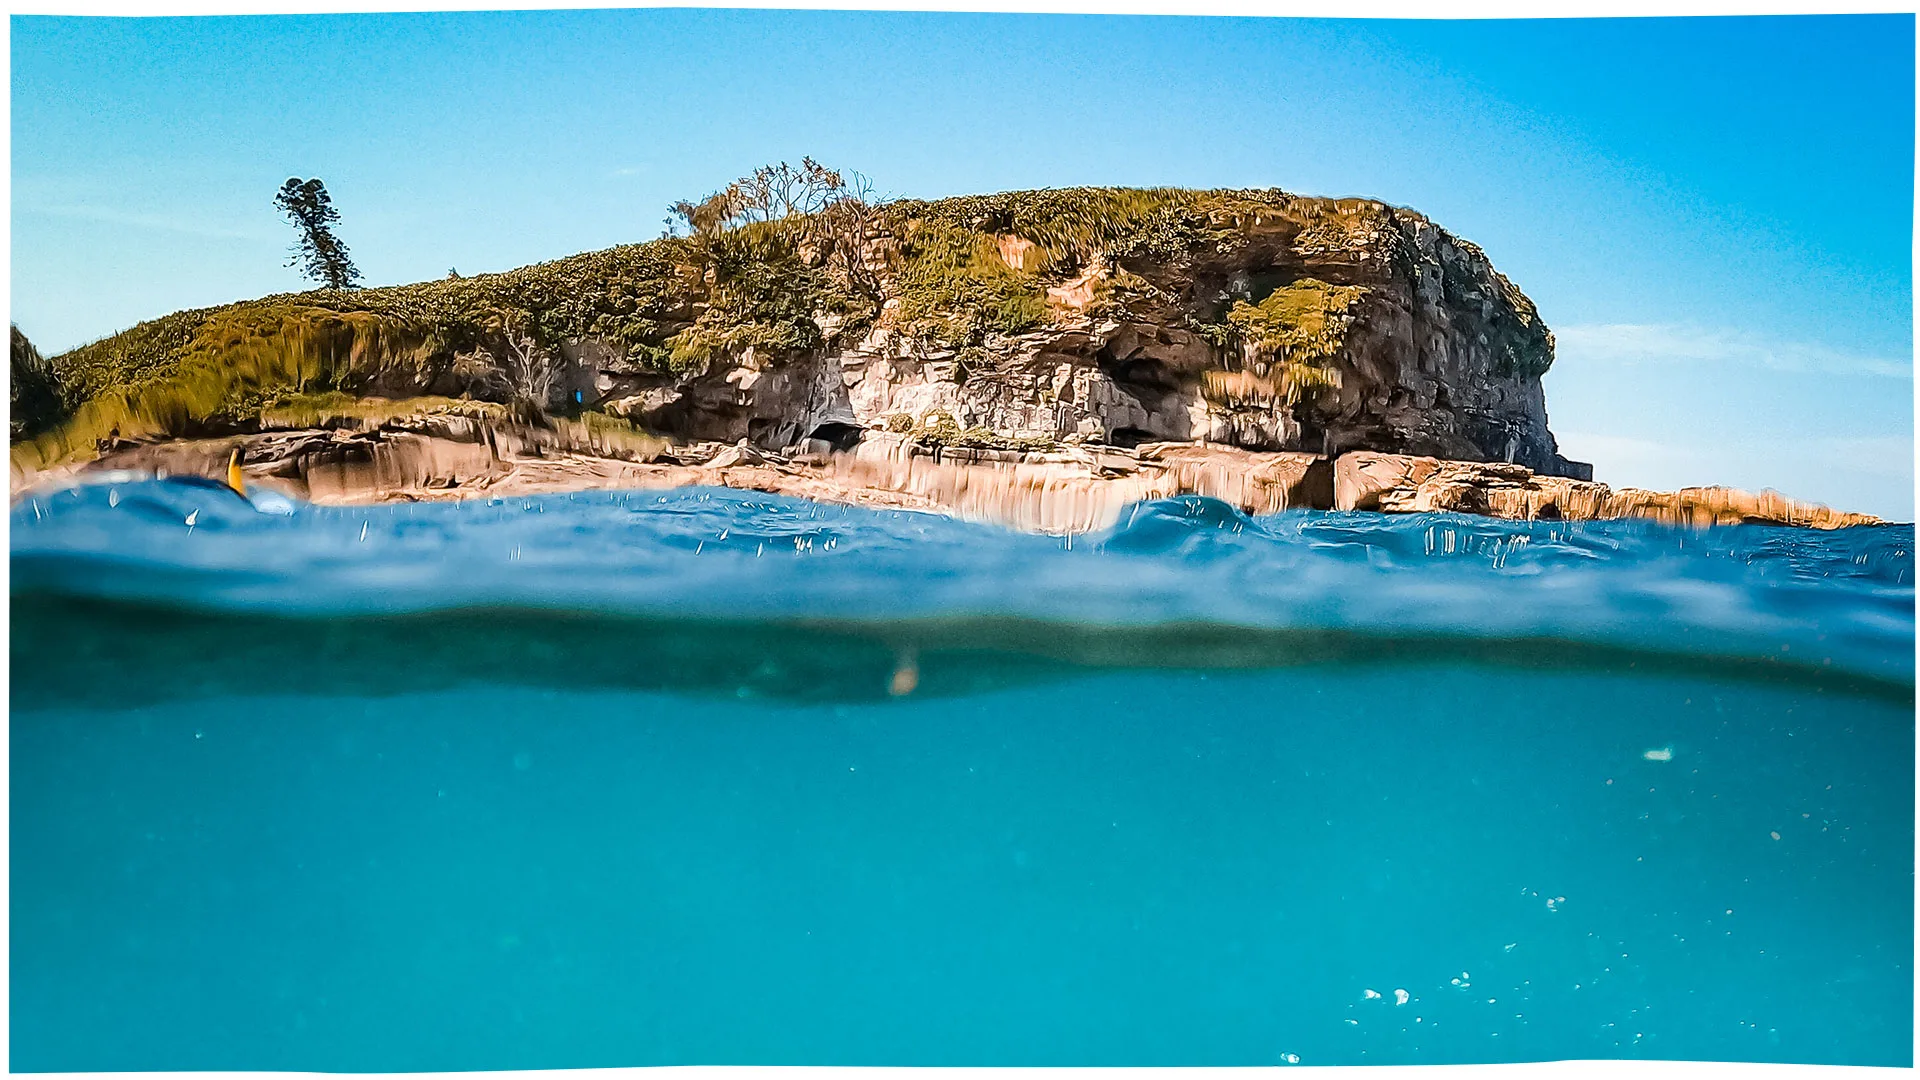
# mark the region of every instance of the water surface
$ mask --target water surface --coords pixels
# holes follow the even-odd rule
[[[1447,515],[1295,513],[1253,520],[1203,498],[1144,504],[1108,534],[1067,539],[722,490],[565,495],[487,503],[261,510],[206,485],[130,481],[38,496],[12,509],[11,1065],[18,1070],[226,1069],[451,1070],[715,1063],[976,1065],[1373,1064],[1629,1057],[1909,1064],[1913,941],[1913,580],[1911,528],[1677,530],[1645,523],[1512,523]]]

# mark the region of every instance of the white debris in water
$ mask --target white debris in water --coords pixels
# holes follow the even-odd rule
[[[1286,1053],[1281,1056],[1283,1061],[1288,1064],[1297,1064],[1301,1061],[1299,1055],[1294,1053]]]
[[[1368,1000],[1378,999],[1383,996],[1371,988],[1363,990],[1363,999]]]
[[[1408,1003],[1410,996],[1409,992],[1404,989],[1396,989],[1393,991],[1396,1006],[1402,1006]]]
[[[1671,746],[1646,750],[1642,755],[1645,760],[1659,762],[1667,762],[1672,760],[1673,750]]]
[[[1509,953],[1517,947],[1517,942],[1515,943],[1509,943],[1503,947],[1503,952],[1507,952]]]
[[[117,508],[119,497],[116,488],[110,488],[109,493],[108,501],[110,508]]]

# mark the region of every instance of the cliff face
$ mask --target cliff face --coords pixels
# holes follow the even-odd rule
[[[1590,478],[1590,469],[1561,458],[1548,427],[1540,377],[1552,362],[1553,340],[1531,304],[1476,248],[1413,212],[1370,201],[1303,198],[1281,192],[1076,189],[884,204],[833,225],[801,216],[598,252],[502,274],[380,289],[306,293],[169,316],[54,359],[75,418],[32,448],[41,467],[107,437],[181,437],[257,429],[264,410],[315,395],[469,397],[566,413],[601,411],[658,434],[780,448],[847,448],[881,430],[924,445],[1037,450],[1084,443],[1129,447],[1163,439],[1334,456],[1353,449],[1523,465],[1539,473]]]
[[[1352,449],[1518,463],[1545,474],[1590,477],[1590,471],[1561,457],[1548,427],[1540,376],[1552,362],[1553,339],[1526,297],[1494,269],[1483,252],[1413,213],[1368,201],[1289,198],[1210,212],[1207,235],[1162,252],[1098,253],[1045,289],[1046,322],[1022,333],[986,333],[974,344],[929,341],[886,317],[847,333],[828,318],[824,346],[792,360],[749,352],[694,376],[635,372],[599,342],[565,348],[569,361],[584,368],[584,398],[655,429],[691,437],[784,446],[812,437],[843,444],[862,430],[910,431],[950,423],[950,430],[982,429],[1005,439],[1134,445],[1155,440],[1205,441],[1249,449],[1337,454]],[[1017,271],[1036,245],[1013,231],[990,233],[996,254]],[[900,238],[884,233],[872,239],[883,254]]]

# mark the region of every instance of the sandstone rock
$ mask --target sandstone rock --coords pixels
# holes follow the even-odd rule
[[[1771,491],[1755,494],[1724,488],[1688,488],[1672,494],[1628,489],[1616,491],[1601,483],[1538,474],[1518,465],[1449,461],[1424,457],[1358,452],[1343,455],[1333,464],[1334,508],[1391,512],[1453,511],[1520,520],[1590,520],[1635,517],[1689,525],[1734,524],[1769,524],[1824,528],[1880,523],[1880,519],[1795,501]]]
[[[1721,488],[1692,488],[1673,493],[1650,492],[1539,474],[1518,465],[1353,451],[1332,462],[1316,455],[1172,442],[1146,443],[1135,449],[1096,445],[1041,452],[957,449],[938,455],[894,432],[872,432],[849,452],[822,452],[787,462],[744,443],[683,446],[679,454],[702,465],[682,465],[656,447],[628,444],[579,423],[558,421],[544,427],[440,417],[399,417],[365,430],[299,430],[132,446],[80,467],[13,477],[16,498],[42,484],[71,482],[76,472],[127,472],[225,479],[229,456],[238,448],[247,480],[319,503],[456,498],[585,489],[721,485],[844,503],[940,511],[1017,528],[1075,534],[1108,527],[1135,501],[1187,494],[1210,495],[1254,515],[1301,508],[1411,512],[1451,511],[1520,520],[1583,520],[1636,517],[1686,525],[1757,523],[1827,528],[1879,523],[1877,518],[1796,502],[1771,491],[1754,494]]]
[[[1651,518],[1673,524],[1700,526],[1714,524],[1773,524],[1825,529],[1885,523],[1872,515],[1837,511],[1823,505],[1795,501],[1771,490],[1754,493],[1722,487],[1685,488],[1671,494],[1636,489],[1623,489],[1615,493],[1609,503],[1609,516],[1627,516]]]

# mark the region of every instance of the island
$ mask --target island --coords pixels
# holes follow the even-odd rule
[[[1540,379],[1554,361],[1554,338],[1531,302],[1479,249],[1416,212],[1375,200],[1304,197],[1282,191],[1079,188],[884,202],[857,190],[805,208],[745,208],[720,196],[684,208],[685,227],[657,239],[504,272],[380,288],[330,288],[175,313],[47,359],[14,329],[11,478],[14,494],[103,473],[209,476],[320,502],[446,499],[585,489],[717,485],[848,503],[935,510],[1026,529],[1073,533],[1103,528],[1137,500],[1200,494],[1257,514],[1295,508],[1480,514],[1520,520],[1647,518],[1682,524],[1757,523],[1833,528],[1879,521],[1762,491],[1613,489],[1558,451]]]

